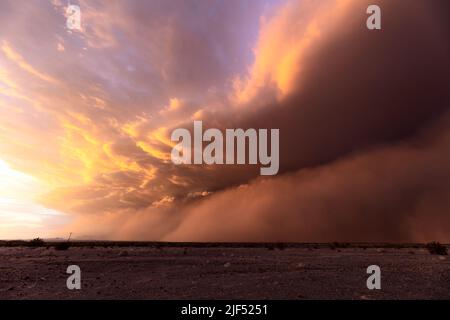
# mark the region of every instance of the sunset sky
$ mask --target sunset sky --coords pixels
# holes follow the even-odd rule
[[[444,0],[367,1],[363,0],[147,0],[73,0],[0,0],[0,239],[47,237],[67,237],[71,231],[77,239],[95,239],[203,241],[450,241],[450,51],[449,2]],[[172,129],[192,127],[193,120],[202,120],[207,128],[280,128],[280,173],[273,177],[258,177],[259,166],[193,165],[175,166],[170,159]],[[367,5],[378,4],[382,10],[382,30],[366,29]],[[66,29],[66,8],[69,3],[81,7],[81,30]]]

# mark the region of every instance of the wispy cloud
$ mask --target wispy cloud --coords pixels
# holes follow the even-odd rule
[[[51,84],[57,84],[58,82],[56,79],[50,76],[35,69],[33,66],[26,62],[24,58],[12,48],[8,42],[3,41],[1,48],[4,55],[22,69],[37,78]]]

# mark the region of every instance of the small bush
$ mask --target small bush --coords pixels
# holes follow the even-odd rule
[[[443,245],[438,242],[431,242],[426,245],[426,247],[430,253],[430,254],[439,255],[448,255],[446,246]]]
[[[67,250],[69,249],[71,245],[70,242],[60,242],[62,243],[58,243],[54,245],[55,250],[64,251],[62,250]]]
[[[265,246],[268,250],[272,251],[276,249],[281,251],[286,249],[289,246],[285,243],[279,242],[275,243],[269,243],[265,244]]]
[[[349,243],[337,242],[333,242],[330,247],[339,248],[349,248],[350,246],[350,244]]]
[[[45,242],[41,239],[40,238],[36,238],[32,240],[27,243],[28,246],[31,247],[40,247],[44,246]]]
[[[285,250],[287,248],[287,244],[279,242],[280,243],[276,243],[275,245],[275,248],[279,250]]]

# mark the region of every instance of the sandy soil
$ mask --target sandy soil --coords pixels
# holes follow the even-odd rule
[[[0,299],[223,299],[426,299],[450,299],[450,259],[446,256],[430,255],[425,249],[417,248],[388,249],[366,248],[347,248],[341,249],[321,248],[288,248],[283,250],[263,248],[228,248],[224,247],[202,248],[165,247],[161,248],[145,247],[106,248],[90,247],[74,247],[64,251],[43,247],[35,248],[14,247],[0,249]],[[66,288],[67,268],[71,264],[79,265],[82,271],[82,289],[71,291]],[[373,264],[380,265],[382,290],[368,290],[366,286],[366,268]]]

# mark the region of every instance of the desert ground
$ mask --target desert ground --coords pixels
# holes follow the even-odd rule
[[[446,255],[431,255],[423,245],[398,246],[307,244],[288,245],[266,244],[255,245],[197,244],[152,244],[82,243],[61,249],[50,244],[34,247],[19,245],[6,245],[0,245],[0,299],[450,299],[450,259]],[[381,290],[370,290],[366,288],[367,267],[374,264],[381,267]],[[81,270],[81,290],[69,290],[65,283],[69,276],[66,272],[69,265],[78,265]]]

